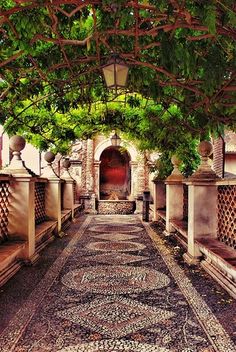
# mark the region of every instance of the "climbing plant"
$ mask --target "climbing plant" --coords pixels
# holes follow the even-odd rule
[[[185,1],[177,0],[138,0],[130,1],[116,0],[110,1],[90,0],[2,0],[0,6],[0,119],[9,133],[21,133],[42,149],[54,148],[65,153],[74,138],[85,138],[99,132],[104,132],[112,128],[123,128],[126,135],[140,142],[140,147],[144,149],[155,148],[174,150],[180,145],[184,146],[210,132],[219,133],[226,127],[236,130],[236,4],[234,0]],[[119,92],[118,97],[106,89],[101,74],[101,68],[113,52],[117,53],[126,61],[130,68],[125,107],[123,101],[124,92]],[[111,102],[119,99],[120,93],[122,102],[114,107]]]

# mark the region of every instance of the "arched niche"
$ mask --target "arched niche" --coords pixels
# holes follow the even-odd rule
[[[99,181],[100,197],[101,200],[126,200],[130,196],[131,190],[131,170],[130,163],[131,159],[128,151],[121,147],[108,146],[101,154],[100,159],[100,177]]]
[[[110,138],[108,138],[99,143],[95,149],[94,154],[94,160],[98,162],[100,159],[102,152],[107,148],[111,146],[111,142]],[[137,151],[133,145],[128,142],[121,140],[121,142],[120,146],[126,149],[130,156],[130,160],[133,162],[137,161],[138,157],[138,155]]]

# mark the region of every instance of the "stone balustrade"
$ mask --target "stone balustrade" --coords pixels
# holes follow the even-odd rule
[[[40,177],[34,175],[32,171],[28,169],[21,157],[21,152],[24,148],[25,144],[25,140],[19,136],[13,136],[10,140],[10,146],[13,152],[13,158],[8,167],[4,169],[0,175],[0,285],[4,284],[23,264],[33,264],[38,260],[40,252],[43,248],[57,236],[61,236],[67,225],[74,217],[75,210],[80,206],[74,204],[74,181],[68,171],[69,166],[68,162],[63,164],[64,172],[62,179],[57,176],[53,169],[52,163],[55,157],[53,153],[49,152],[45,153],[45,159],[48,163]]]
[[[210,142],[204,141],[200,143],[198,151],[201,157],[201,162],[199,167],[193,175],[185,180],[177,170],[178,166],[174,157],[172,162],[176,164],[172,173],[166,180],[166,216],[161,218],[165,219],[166,235],[172,235],[187,249],[183,259],[190,265],[195,265],[200,263],[204,269],[220,283],[232,296],[236,298],[236,225],[235,221],[236,211],[236,179],[230,180],[219,178],[212,169],[210,164],[209,157],[212,152],[212,146]],[[156,213],[153,218],[158,220],[159,212],[158,207],[155,205]],[[158,199],[158,185],[155,181],[155,193]],[[154,200],[154,204],[158,204],[158,200]],[[163,191],[160,195],[161,200],[163,197]]]

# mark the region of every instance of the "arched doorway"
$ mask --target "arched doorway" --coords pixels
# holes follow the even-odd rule
[[[103,200],[111,199],[112,200],[126,200],[130,194],[131,190],[131,178],[130,161],[130,157],[128,153],[124,148],[120,147],[116,147],[110,146],[103,151],[100,158],[100,195],[100,199]]]

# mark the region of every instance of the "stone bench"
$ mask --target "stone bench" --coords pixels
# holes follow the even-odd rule
[[[23,252],[26,246],[26,242],[24,241],[7,241],[1,244],[0,245],[0,286],[1,286],[6,282],[21,268],[24,263],[23,256],[24,258]]]
[[[35,232],[35,240],[36,252],[37,254],[45,247],[51,242],[55,239],[55,231],[57,228],[57,221],[49,220],[51,221],[46,221],[40,224],[36,225]]]
[[[201,262],[201,266],[225,289],[230,293],[230,295],[236,298],[236,250],[219,241],[218,239],[213,239],[209,237],[205,237],[197,240],[196,243],[199,247],[200,251],[204,256],[204,260]]]
[[[188,236],[188,222],[184,220],[179,220],[173,219],[169,222],[176,231],[176,233],[174,233],[174,237],[182,244],[184,248],[187,248]]]

